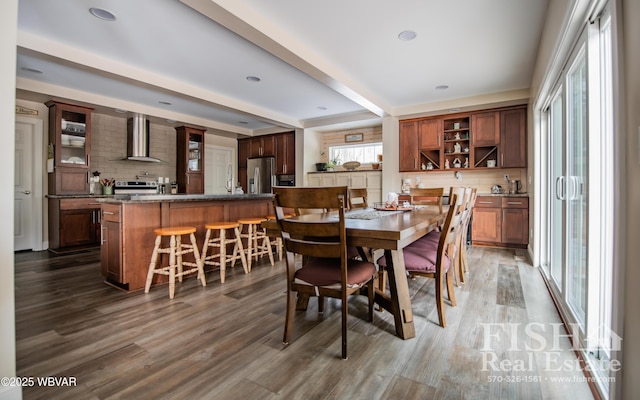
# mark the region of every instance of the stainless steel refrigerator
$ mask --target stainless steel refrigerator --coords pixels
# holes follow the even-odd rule
[[[252,194],[259,193],[271,193],[276,181],[276,177],[274,173],[275,169],[275,159],[272,157],[266,157],[264,158],[258,158],[248,159],[247,164],[247,173],[248,193]]]

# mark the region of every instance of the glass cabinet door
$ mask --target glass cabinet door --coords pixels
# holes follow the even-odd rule
[[[67,110],[62,110],[62,117],[59,121],[61,134],[60,139],[60,158],[59,163],[66,166],[80,165],[87,166],[86,148],[87,144],[87,114],[75,112]]]
[[[189,134],[188,149],[188,170],[194,172],[198,172],[202,170],[202,135],[198,134],[191,133]]]

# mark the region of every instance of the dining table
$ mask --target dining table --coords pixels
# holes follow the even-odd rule
[[[359,251],[373,262],[372,253],[378,254],[382,250],[387,260],[387,270],[389,285],[389,293],[376,287],[375,296],[375,302],[383,309],[393,314],[394,318],[396,334],[403,339],[409,339],[415,337],[415,330],[407,277],[403,254],[403,248],[442,225],[448,210],[448,205],[441,208],[437,206],[415,206],[405,210],[383,210],[370,208],[347,211],[345,215],[345,222],[347,238],[347,245],[377,250],[374,253]],[[328,212],[300,215],[292,218],[298,218],[312,220],[337,218],[337,213]],[[280,234],[276,220],[269,220],[262,223],[269,236],[276,237]]]

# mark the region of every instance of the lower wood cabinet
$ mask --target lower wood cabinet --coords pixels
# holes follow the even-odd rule
[[[473,213],[472,226],[472,240],[474,245],[489,245],[524,248],[528,245],[528,223],[529,219],[528,204],[528,198],[524,197],[520,197],[478,196]]]
[[[100,226],[101,222],[100,205],[92,198],[50,198],[48,206],[49,210],[49,250],[56,252],[61,252],[73,250],[84,247],[92,247],[100,245]]]
[[[101,257],[101,268],[102,274],[108,282],[118,285],[123,282],[122,265],[122,241],[121,216],[120,205],[116,204],[105,204],[102,206]]]

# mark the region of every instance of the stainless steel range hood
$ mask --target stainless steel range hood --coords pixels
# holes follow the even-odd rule
[[[154,162],[158,163],[163,161],[149,156],[149,122],[143,114],[134,114],[133,117],[127,120],[127,156],[124,160],[147,162]]]

